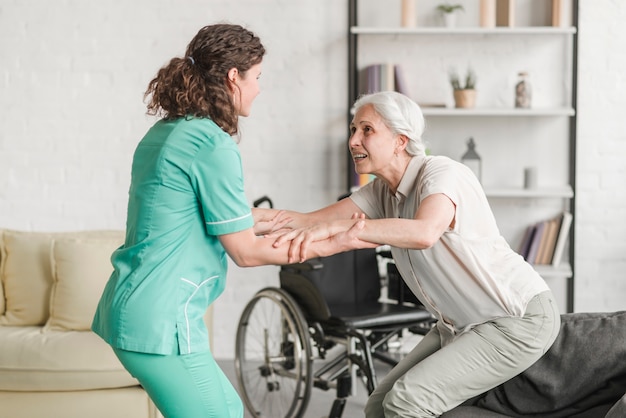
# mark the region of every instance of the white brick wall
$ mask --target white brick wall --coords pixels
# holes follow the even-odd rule
[[[580,6],[578,120],[576,221],[576,253],[575,310],[582,311],[620,310],[626,308],[626,223],[624,217],[626,202],[626,95],[626,31],[622,23],[626,17],[626,3],[618,1],[591,2],[583,0]]]
[[[262,74],[262,92],[255,103],[251,117],[243,121],[242,151],[250,201],[266,193],[280,206],[307,211],[331,201],[345,189],[347,5],[335,0],[215,0],[202,2],[197,0],[65,1],[3,0],[0,9],[0,227],[31,230],[70,230],[90,228],[123,228],[131,157],[134,146],[154,120],[146,116],[142,96],[148,82],[160,66],[173,56],[182,54],[188,41],[202,25],[223,21],[243,24],[259,34],[268,50]],[[577,267],[576,310],[604,310],[625,308],[626,282],[621,278],[626,262],[624,240],[626,225],[621,216],[626,199],[624,157],[626,146],[623,118],[626,102],[622,97],[626,70],[626,56],[621,47],[626,40],[626,31],[621,25],[626,14],[626,3],[611,1],[581,6],[581,32],[579,104],[579,159],[577,223]],[[215,305],[215,356],[223,358],[233,357],[235,320],[256,289],[277,283],[277,267],[242,269],[232,266],[226,292]]]

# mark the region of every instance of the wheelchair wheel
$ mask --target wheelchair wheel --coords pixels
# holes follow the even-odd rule
[[[244,309],[237,329],[235,367],[241,395],[248,410],[256,417],[265,418],[295,418],[303,416],[309,401],[313,384],[312,367],[312,349],[307,323],[299,307],[288,293],[279,288],[266,288],[257,293]]]

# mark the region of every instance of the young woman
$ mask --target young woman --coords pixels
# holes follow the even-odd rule
[[[372,173],[377,178],[342,201],[308,214],[286,213],[293,220],[287,225],[298,228],[275,239],[277,247],[290,240],[290,260],[297,261],[307,258],[312,244],[352,227],[352,213],[363,213],[366,219],[357,236],[363,241],[390,245],[395,262],[404,280],[423,304],[438,320],[437,324],[420,342],[379,384],[368,400],[365,411],[368,418],[417,417],[436,417],[475,396],[510,379],[532,365],[553,343],[559,330],[560,318],[553,296],[545,282],[523,258],[512,250],[500,234],[486,197],[478,180],[466,166],[443,156],[427,156],[421,138],[425,121],[417,104],[399,93],[381,92],[362,97],[356,103],[349,144],[357,174]]]
[[[138,379],[165,418],[243,417],[243,406],[235,390],[215,362],[209,350],[208,334],[203,319],[206,308],[224,291],[228,254],[238,266],[256,266],[264,264],[287,264],[288,246],[272,247],[273,241],[256,236],[282,227],[289,219],[264,210],[252,213],[244,193],[240,153],[233,137],[238,131],[238,117],[250,115],[251,104],[260,91],[258,81],[265,49],[256,35],[238,25],[219,24],[203,27],[188,45],[185,56],[171,59],[149,84],[146,94],[149,114],[163,116],[146,134],[137,147],[133,159],[125,242],[112,256],[114,270],[100,300],[91,328],[112,346],[117,356],[129,372]],[[354,236],[363,222],[356,220],[351,231],[321,242],[312,250],[312,254],[327,255],[360,245]]]

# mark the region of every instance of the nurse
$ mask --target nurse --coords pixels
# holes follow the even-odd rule
[[[165,418],[243,417],[243,405],[235,390],[215,362],[209,350],[208,333],[203,320],[207,307],[224,291],[228,256],[240,267],[288,263],[288,245],[276,248],[272,246],[273,240],[257,237],[281,228],[290,219],[266,209],[251,209],[245,196],[240,154],[235,139],[238,132],[238,117],[249,115],[252,103],[259,92],[259,79],[265,50],[256,34],[238,25],[217,24],[203,27],[190,42],[184,56],[171,59],[149,84],[145,95],[149,114],[161,117],[144,136],[134,153],[129,194],[125,242],[112,256],[113,272],[102,295],[91,328],[110,345],[124,366],[142,385]],[[363,220],[354,219],[350,232],[336,235],[314,246],[311,256],[325,256],[356,247],[374,246],[355,238]]]

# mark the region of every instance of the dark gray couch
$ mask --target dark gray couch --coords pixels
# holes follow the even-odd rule
[[[444,414],[442,418],[500,418],[504,417],[579,418],[626,418],[626,311],[606,313],[575,313],[562,315],[561,331],[552,347],[540,360],[520,375]]]

